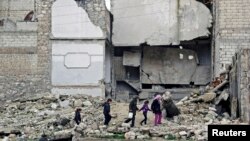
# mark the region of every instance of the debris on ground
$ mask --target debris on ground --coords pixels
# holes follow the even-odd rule
[[[10,140],[38,140],[43,135],[52,140],[72,138],[72,140],[78,140],[88,138],[107,138],[142,139],[160,138],[163,139],[189,139],[196,140],[207,139],[207,125],[212,124],[240,124],[239,119],[233,120],[231,119],[228,113],[218,114],[215,104],[203,102],[194,102],[192,101],[202,95],[192,94],[184,98],[177,103],[173,101],[170,105],[174,107],[176,115],[169,119],[167,118],[163,120],[161,125],[155,127],[153,124],[154,115],[150,111],[148,114],[148,124],[142,126],[138,124],[143,118],[143,114],[138,112],[136,116],[136,123],[134,128],[130,128],[130,124],[124,123],[128,113],[128,103],[118,103],[114,101],[111,104],[112,119],[109,126],[107,127],[103,125],[103,109],[102,105],[105,100],[100,97],[94,97],[81,95],[61,96],[52,95],[48,93],[49,94],[35,95],[33,97],[21,98],[7,101],[0,108],[0,138],[7,138]],[[75,124],[73,119],[75,110],[77,108],[81,108],[82,122],[78,125]],[[223,92],[216,101],[218,101],[217,104],[228,99],[226,92]],[[169,93],[163,97],[163,101],[168,99]],[[138,105],[139,108],[142,105]]]

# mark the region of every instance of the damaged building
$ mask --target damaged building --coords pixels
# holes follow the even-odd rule
[[[158,0],[136,1],[119,1],[113,0],[111,4],[112,6],[111,11],[114,17],[112,42],[114,47],[114,75],[116,92],[116,96],[122,99],[126,93],[127,97],[132,94],[139,94],[141,98],[152,97],[157,92],[161,93],[169,89],[176,92],[176,99],[183,97],[183,94],[190,90],[191,86],[206,86],[211,80],[211,53],[212,11],[212,6],[210,2],[206,4],[193,0]]]
[[[92,1],[92,0],[79,1],[71,0],[6,0],[1,0],[0,5],[0,49],[1,65],[0,69],[1,79],[1,93],[0,91],[1,100],[20,96],[31,95],[37,93],[51,92],[55,94],[85,94],[104,97],[106,83],[110,83],[111,79],[111,61],[110,13],[106,8],[105,1],[101,0]]]
[[[239,111],[231,113],[238,117],[242,111],[250,111],[247,107],[249,103],[248,80],[244,79],[249,73],[249,68],[237,66],[247,60],[245,48],[249,48],[250,26],[248,19],[250,18],[250,6],[248,0],[142,0],[111,0],[111,11],[107,10],[104,0],[0,0],[0,9],[0,101],[14,97],[30,95],[37,93],[51,92],[55,94],[85,94],[95,96],[110,96],[122,100],[127,100],[134,95],[139,95],[141,99],[151,98],[156,92],[161,93],[171,91],[175,99],[179,99],[190,93],[193,88],[203,88],[220,75],[222,71],[233,63],[230,81],[230,95],[236,99]],[[243,119],[249,119],[249,115],[245,114]]]

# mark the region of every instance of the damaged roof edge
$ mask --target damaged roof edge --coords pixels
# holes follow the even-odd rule
[[[90,20],[94,25],[99,26],[102,30],[105,35],[110,38],[111,24],[111,14],[108,10],[106,6],[106,4],[104,0],[94,0],[96,1],[90,0],[74,0],[77,2],[78,6],[83,8],[86,12],[87,13]]]

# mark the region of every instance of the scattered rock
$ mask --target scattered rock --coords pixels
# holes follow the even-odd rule
[[[72,135],[76,138],[94,137],[96,138],[103,137],[107,137],[111,138],[118,135],[130,139],[140,139],[142,140],[150,138],[162,139],[163,138],[175,140],[182,139],[188,139],[197,140],[206,139],[207,125],[210,124],[226,124],[235,123],[240,124],[239,120],[230,120],[230,116],[226,113],[219,117],[212,105],[203,102],[199,103],[194,103],[190,100],[195,97],[192,96],[184,98],[177,107],[182,112],[179,115],[167,120],[168,121],[163,120],[161,125],[157,126],[151,126],[152,122],[150,117],[146,126],[135,126],[138,128],[130,128],[130,123],[124,123],[124,117],[119,112],[112,114],[112,118],[109,126],[103,126],[103,107],[99,106],[105,101],[100,98],[93,98],[89,96],[76,95],[72,96],[66,96],[60,97],[60,95],[56,101],[55,96],[46,96],[45,100],[41,95],[33,98],[17,99],[15,102],[11,101],[2,105],[0,115],[1,120],[0,123],[0,133],[3,134],[15,134],[18,141],[33,140],[40,137],[43,131],[51,138],[58,139],[64,137],[71,137]],[[82,111],[81,110],[82,122],[77,126],[74,120],[76,107],[81,107]],[[119,107],[119,103],[113,101],[111,107],[112,108]],[[172,99],[168,95],[163,98],[166,100]],[[13,135],[10,137],[15,138]]]
[[[215,108],[211,107],[209,107],[209,110],[216,112],[217,110]]]
[[[72,131],[70,130],[63,130],[61,131],[55,132],[54,135],[54,139],[58,140],[59,139],[67,139],[71,138],[72,134]]]
[[[141,140],[139,139],[149,139],[149,136],[147,135],[138,135],[137,138],[137,139]]]
[[[222,101],[227,101],[229,97],[229,93],[227,91],[229,90],[223,90],[223,91],[220,95],[215,102],[216,106],[217,105]]]
[[[65,101],[61,101],[59,102],[60,106],[60,107],[64,108],[68,108],[70,103],[69,100],[63,100]]]
[[[51,106],[51,108],[55,110],[56,108],[57,110],[58,105],[56,103],[52,103]]]
[[[226,112],[225,112],[221,115],[226,119],[230,119],[230,115]]]
[[[130,123],[122,123],[122,125],[120,126],[125,127],[130,127]]]
[[[182,136],[186,136],[187,134],[187,132],[186,131],[183,131],[179,132],[179,135]]]
[[[124,136],[126,140],[134,140],[136,136],[135,137],[136,134],[132,131],[130,131],[126,133],[125,134]]]
[[[106,131],[111,133],[117,131],[116,127],[112,126],[113,127],[109,127],[106,129],[108,130]]]
[[[210,102],[214,100],[216,96],[216,93],[210,92],[211,93],[206,93],[203,95],[199,97],[205,102]]]
[[[92,106],[92,103],[89,101],[84,101],[82,104],[85,106]]]
[[[81,107],[82,105],[83,104],[81,99],[77,99],[79,100],[75,100],[74,103],[74,107]]]

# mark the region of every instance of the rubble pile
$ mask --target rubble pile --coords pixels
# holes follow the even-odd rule
[[[39,95],[31,97],[17,99],[8,101],[0,107],[0,118],[1,116],[0,125],[0,136],[5,136],[7,135],[22,139],[36,139],[40,137],[43,133],[52,138],[70,138],[72,134],[72,130],[75,125],[73,120],[76,107],[81,107],[83,116],[82,120],[86,127],[94,129],[98,126],[99,121],[103,121],[102,111],[102,107],[103,99],[98,97],[92,98],[94,97],[80,95],[68,96],[66,95],[56,96],[48,93],[48,94]]]
[[[197,102],[196,99],[200,99],[201,95],[194,93],[191,95],[184,98],[175,104],[179,111],[178,115],[164,120],[160,126],[154,126],[151,124],[130,128],[130,123],[123,123],[125,117],[126,119],[127,112],[121,112],[125,114],[123,115],[117,112],[123,110],[119,107],[127,107],[128,103],[118,103],[113,101],[111,105],[112,109],[111,111],[113,117],[109,126],[107,127],[103,125],[102,103],[104,103],[104,99],[97,97],[94,98],[89,96],[79,95],[62,95],[58,96],[50,94],[46,94],[12,100],[13,101],[8,101],[0,107],[0,137],[7,138],[11,141],[18,140],[36,140],[40,138],[43,133],[51,140],[62,139],[83,140],[89,137],[98,138],[114,138],[137,139],[161,138],[171,140],[180,139],[207,140],[207,125],[212,124],[240,124],[239,120],[231,120],[228,114],[221,115],[217,114],[215,105],[211,103],[201,102]],[[81,114],[82,118],[80,125],[75,125],[74,121],[73,121],[75,109],[80,107],[82,110]],[[208,95],[207,97],[203,96],[204,101],[210,101],[208,100],[215,96]],[[153,119],[153,114],[149,112],[149,118]],[[139,112],[136,117],[139,121],[140,115]],[[224,95],[221,99],[225,98]]]

